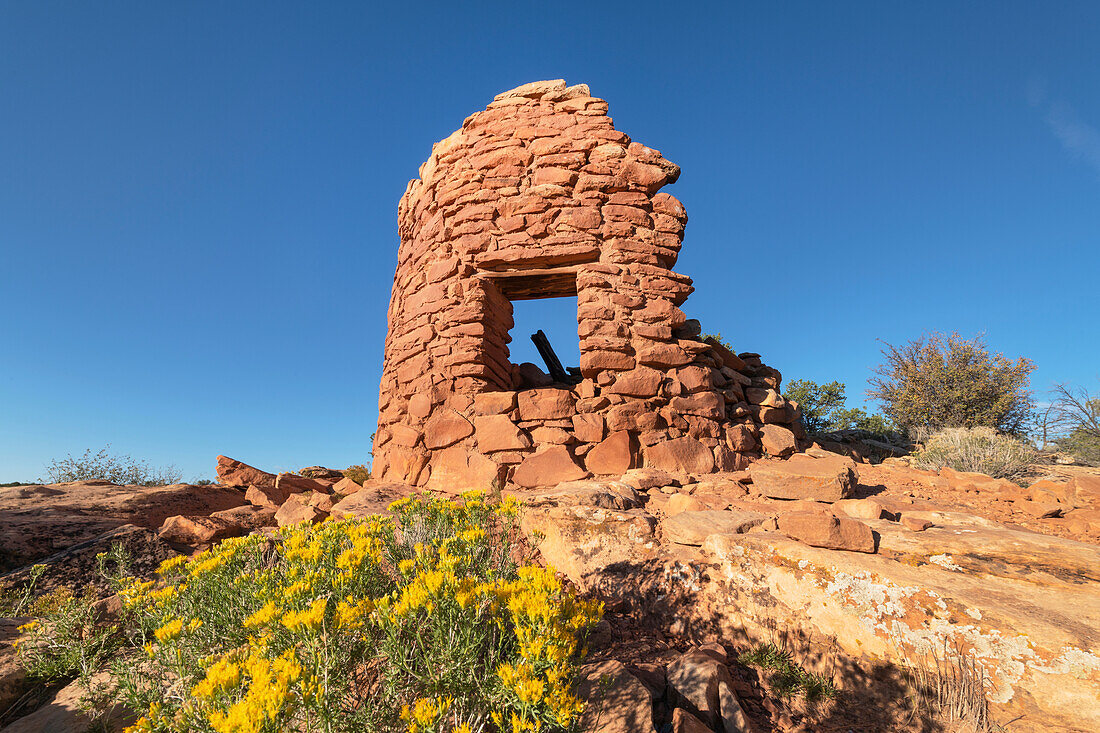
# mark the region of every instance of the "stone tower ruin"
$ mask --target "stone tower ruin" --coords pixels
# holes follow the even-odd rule
[[[687,217],[683,204],[660,188],[677,180],[680,168],[613,127],[606,101],[590,96],[587,85],[568,86],[561,80],[530,83],[499,95],[487,108],[468,117],[460,129],[436,145],[399,202],[400,247],[389,309],[373,466],[375,477],[448,491],[489,488],[494,482],[528,488],[593,476],[615,476],[638,466],[690,473],[738,470],[763,453],[785,456],[797,448],[798,408],[779,395],[781,375],[750,353],[735,354],[712,339],[704,341],[681,307],[693,289],[690,277],[674,272]],[[558,373],[560,382],[509,361],[513,300],[576,296],[580,352],[579,375]]]

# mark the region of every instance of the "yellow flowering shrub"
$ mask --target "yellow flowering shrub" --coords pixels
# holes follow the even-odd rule
[[[111,663],[115,699],[145,713],[128,731],[259,733],[274,731],[384,731],[415,733],[479,733],[572,730],[583,707],[572,691],[586,633],[602,616],[599,605],[577,599],[548,568],[516,567],[510,556],[518,507],[513,500],[490,505],[477,493],[453,499],[417,495],[392,505],[393,518],[346,519],[283,527],[272,538],[261,534],[227,540],[189,559],[173,558],[160,566],[158,582],[130,580],[120,589],[127,642]]]

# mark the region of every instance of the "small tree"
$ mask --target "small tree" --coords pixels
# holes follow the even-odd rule
[[[907,432],[922,430],[934,431],[952,427],[988,427],[1004,433],[1020,436],[1026,432],[1033,414],[1033,399],[1027,388],[1029,375],[1036,366],[1026,358],[1010,359],[999,353],[991,353],[981,336],[965,339],[958,334],[933,333],[899,346],[886,344],[882,352],[886,361],[876,369],[868,394],[881,402],[885,416]]]
[[[793,380],[787,384],[784,396],[798,403],[801,411],[803,427],[810,434],[832,431],[857,429],[884,436],[894,431],[892,427],[881,415],[869,414],[861,408],[845,408],[845,384],[837,381],[824,384],[819,384],[810,380]]]
[[[821,384],[808,380],[800,379],[789,381],[783,396],[798,403],[801,410],[803,426],[808,434],[819,433],[831,428],[831,419],[834,413],[845,405],[845,385],[837,381]]]
[[[1045,445],[1048,432],[1056,436],[1054,442],[1059,449],[1071,454],[1080,461],[1100,466],[1100,393],[1094,395],[1084,388],[1075,389],[1066,383],[1056,384],[1052,394],[1053,398],[1044,415],[1043,424],[1043,437]]]

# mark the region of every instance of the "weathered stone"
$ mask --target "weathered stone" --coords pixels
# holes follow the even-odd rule
[[[720,723],[721,705],[719,686],[721,682],[732,682],[726,666],[704,651],[696,649],[685,653],[670,664],[666,673],[669,687],[675,703],[703,721],[714,730]]]
[[[240,534],[246,534],[263,527],[274,526],[276,509],[271,507],[258,507],[250,505],[246,505],[236,508],[215,512],[210,515],[211,518],[223,521],[236,528]]]
[[[588,575],[615,563],[639,562],[656,555],[658,545],[654,532],[656,520],[641,510],[620,511],[582,506],[531,508],[522,514],[522,528],[529,536],[537,532],[540,539],[538,549],[545,559],[574,582],[584,586]]]
[[[567,86],[564,80],[560,80],[539,81],[527,83],[497,95],[493,100],[498,101],[513,98],[537,98],[552,94],[564,92]]]
[[[541,420],[570,419],[575,411],[576,396],[571,391],[553,388],[526,390],[519,392],[518,397],[519,416],[521,420]]]
[[[330,493],[332,489],[332,484],[320,480],[309,478],[293,473],[280,473],[276,478],[275,486],[278,490],[284,491],[288,494],[305,493],[313,491],[320,491],[326,493]]]
[[[713,733],[712,729],[688,711],[682,708],[677,708],[673,711],[672,724],[672,733]]]
[[[361,490],[343,499],[334,505],[330,513],[335,518],[358,517],[364,517],[377,514],[389,514],[389,506],[394,502],[418,492],[415,487],[404,484],[380,481],[372,479],[367,481],[363,486]]]
[[[232,536],[241,534],[241,528],[227,521],[211,516],[185,516],[177,515],[166,519],[159,531],[160,538],[168,542],[195,546],[211,543]]]
[[[837,517],[829,513],[808,511],[798,511],[781,514],[777,517],[779,531],[792,538],[812,546],[832,549],[871,553],[875,552],[875,540],[870,527],[854,519]]]
[[[595,733],[656,733],[652,714],[653,700],[647,688],[618,661],[610,660],[603,662],[585,665],[578,671],[577,696],[588,703],[580,719],[580,730]]]
[[[444,410],[434,413],[426,424],[424,434],[425,446],[429,449],[436,449],[448,447],[469,436],[474,433],[474,426],[466,419],[456,412],[449,410]]]
[[[627,510],[639,507],[642,502],[639,493],[628,485],[619,481],[579,480],[557,484],[556,488],[524,496],[524,504],[531,507],[550,506],[587,506],[619,510]]]
[[[572,417],[573,429],[575,437],[582,442],[597,443],[603,440],[605,433],[603,416],[596,414],[577,414]]]
[[[216,473],[219,483],[228,486],[237,486],[242,487],[253,485],[264,487],[275,487],[275,476],[233,459],[219,455],[217,459]]]
[[[766,454],[773,457],[783,457],[792,454],[797,448],[797,442],[792,431],[778,425],[770,424],[761,426],[759,433],[761,446]]]
[[[782,499],[811,499],[817,501],[832,502],[851,497],[858,480],[854,462],[849,459],[834,455],[827,458],[815,458],[804,455],[797,455],[785,461],[759,461],[750,466],[749,471],[755,489],[766,496]]]
[[[341,496],[346,496],[354,493],[362,488],[361,484],[356,482],[350,478],[345,477],[333,485],[332,488],[332,492]]]
[[[34,711],[16,720],[3,728],[3,733],[85,733],[97,726],[102,730],[119,730],[138,717],[122,705],[109,704],[106,709],[101,711],[94,722],[85,711],[83,704],[87,695],[86,684],[95,687],[109,685],[111,676],[105,672],[95,673],[85,684],[78,680],[72,681],[50,697],[46,703]]]
[[[517,393],[512,391],[505,392],[485,392],[474,395],[474,415],[495,415],[508,413],[515,409],[517,402]]]
[[[176,515],[204,516],[216,511],[245,504],[244,494],[238,489],[221,486],[197,486],[182,484],[152,487],[140,486],[118,486],[102,480],[45,485],[30,485],[0,488],[0,573],[31,564],[54,553],[93,539],[126,524],[157,530],[168,517]]]
[[[474,424],[478,447],[481,452],[488,453],[500,451],[524,450],[532,446],[531,438],[521,430],[504,414],[490,415],[475,417]]]
[[[724,604],[737,609],[737,618],[722,623],[721,635],[752,628],[765,640],[774,627],[798,628],[836,654],[887,668],[914,663],[923,651],[923,661],[934,665],[933,650],[942,664],[957,665],[959,651],[982,676],[994,723],[1027,719],[1027,729],[1039,733],[1099,729],[1100,702],[1095,695],[1100,674],[1100,643],[1091,630],[1100,627],[1100,549],[1094,545],[1013,529],[958,513],[943,513],[943,525],[915,533],[889,521],[870,522],[881,533],[879,554],[842,552],[810,546],[775,533],[711,536],[702,547],[713,581],[709,605]],[[766,597],[769,603],[755,605],[747,599]]]
[[[574,481],[588,477],[589,473],[578,465],[569,450],[563,446],[554,446],[534,454],[524,460],[516,469],[511,480],[518,485],[527,488],[550,487],[563,482]]]
[[[903,526],[913,531],[923,531],[933,526],[932,522],[926,519],[902,515],[900,522]]]
[[[679,485],[679,479],[664,470],[648,467],[644,468],[632,469],[622,475],[621,480],[639,491],[646,491],[664,486]]]
[[[870,519],[875,520],[889,517],[891,513],[886,510],[880,502],[872,498],[865,499],[843,499],[833,502],[832,507],[847,516],[856,519]]]
[[[328,516],[327,512],[309,504],[310,495],[295,494],[284,503],[275,514],[275,520],[279,527],[304,522],[316,523]]]
[[[473,490],[487,491],[503,481],[504,468],[480,453],[472,452],[460,445],[433,452],[430,465],[430,474],[425,486],[430,489],[450,493],[460,493]]]
[[[628,431],[616,431],[590,450],[585,457],[585,465],[590,472],[597,475],[621,475],[634,466],[637,450],[637,442]]]
[[[290,492],[284,489],[279,489],[273,486],[268,487],[253,485],[248,487],[244,498],[251,504],[256,507],[277,509],[290,497]]]
[[[683,511],[667,517],[661,523],[665,539],[676,544],[700,546],[710,534],[741,534],[762,523],[768,517],[757,512],[739,511],[698,510],[696,511]]]
[[[672,472],[689,473],[707,473],[714,469],[714,461],[712,452],[705,446],[695,439],[688,437],[682,437],[647,447],[643,453],[646,466]]]

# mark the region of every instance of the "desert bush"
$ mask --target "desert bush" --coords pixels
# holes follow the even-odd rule
[[[914,463],[919,468],[935,470],[945,467],[960,471],[982,473],[998,478],[1018,478],[1027,472],[1031,464],[1036,460],[1037,452],[1034,448],[1009,435],[999,433],[991,428],[948,428],[929,435],[921,440],[921,446],[912,455]]]
[[[363,484],[370,479],[370,467],[360,464],[350,466],[343,471],[344,476],[359,484]]]
[[[1080,428],[1073,430],[1066,435],[1055,440],[1055,444],[1059,450],[1070,454],[1078,462],[1092,466],[1100,466],[1100,437],[1093,432]]]
[[[18,643],[20,661],[31,678],[47,682],[70,677],[88,680],[111,656],[121,642],[117,626],[100,624],[100,613],[94,608],[95,592],[90,586],[84,595],[75,595],[68,587],[62,587],[29,609],[43,614],[46,621],[34,620],[18,628],[23,635]]]
[[[984,427],[1015,435],[1024,435],[1032,419],[1033,401],[1026,385],[1034,364],[1026,358],[1010,359],[998,353],[991,353],[981,337],[965,339],[957,334],[933,333],[899,346],[887,344],[882,352],[886,361],[876,369],[868,394],[881,402],[884,415],[896,425],[907,431]]]
[[[46,473],[51,483],[79,481],[102,480],[121,485],[145,485],[149,486],[173,484],[182,481],[182,472],[174,466],[152,467],[145,461],[133,459],[130,455],[113,455],[109,452],[110,444],[93,454],[89,448],[77,459],[70,454],[64,459],[55,459],[46,465]]]
[[[475,494],[456,501],[416,496],[393,504],[394,519],[379,516],[283,527],[272,539],[260,534],[227,540],[191,558],[176,557],[161,565],[158,581],[127,580],[121,589],[127,644],[110,664],[115,699],[144,714],[129,731],[200,731],[226,733],[281,731],[406,731],[410,733],[478,733],[482,731],[562,731],[574,728],[582,705],[572,691],[585,633],[601,618],[600,606],[577,599],[548,568],[516,567],[511,558],[517,508],[513,501],[490,506]],[[32,629],[24,648],[42,644],[48,622]]]
[[[861,408],[845,408],[846,396],[846,385],[837,381],[821,384],[808,380],[791,380],[784,391],[784,396],[799,404],[804,429],[811,435],[831,431],[856,429],[866,431],[880,437],[887,437],[893,430],[893,426],[880,415],[870,414]]]

